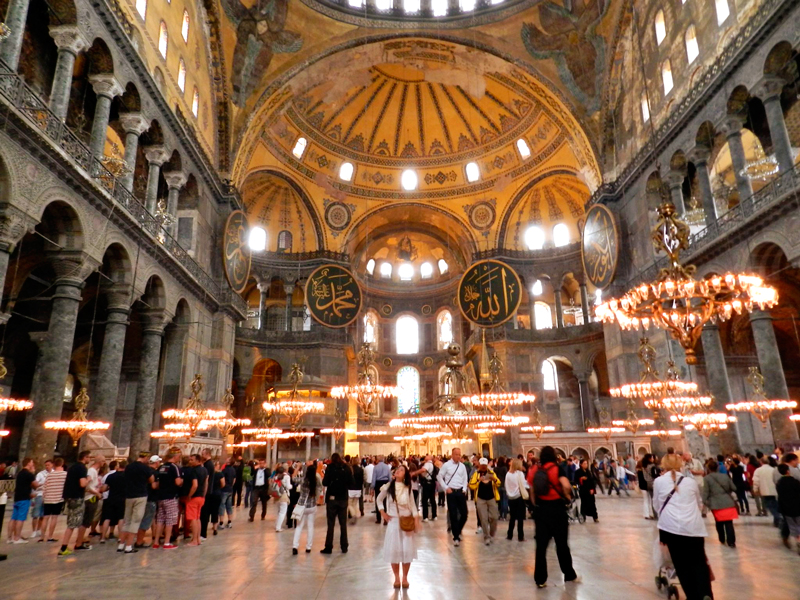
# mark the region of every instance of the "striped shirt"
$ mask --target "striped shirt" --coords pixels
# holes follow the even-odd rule
[[[45,481],[43,496],[43,502],[46,504],[57,504],[63,500],[63,490],[67,475],[67,471],[57,471],[53,470],[47,477]]]

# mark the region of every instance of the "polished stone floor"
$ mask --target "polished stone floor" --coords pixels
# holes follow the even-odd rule
[[[332,556],[319,555],[325,532],[323,511],[318,511],[316,536],[312,554],[291,555],[292,531],[274,533],[275,507],[270,505],[266,522],[247,523],[244,511],[236,514],[233,528],[209,539],[202,547],[168,551],[147,549],[128,556],[115,553],[115,545],[96,546],[93,550],[64,558],[56,557],[56,544],[1,545],[10,558],[0,564],[0,599],[167,599],[226,600],[236,598],[332,599],[506,600],[523,598],[601,600],[643,600],[667,597],[655,589],[651,554],[655,526],[641,518],[642,503],[638,495],[631,499],[612,497],[599,499],[600,522],[570,526],[570,543],[577,571],[583,582],[565,585],[557,566],[554,550],[550,549],[550,579],[548,587],[538,591],[533,584],[533,525],[526,520],[526,542],[508,541],[500,534],[493,547],[484,546],[480,537],[475,535],[475,518],[472,510],[461,548],[451,546],[443,518],[427,524],[419,539],[419,560],[412,564],[409,590],[393,591],[390,567],[382,561],[383,529],[367,516],[350,529],[350,553],[343,555],[336,549]],[[717,543],[710,517],[707,553],[717,579],[714,586],[716,600],[798,600],[800,596],[800,555],[783,547],[770,519],[747,517],[736,522],[738,549],[732,550]],[[62,516],[59,533],[65,524]]]

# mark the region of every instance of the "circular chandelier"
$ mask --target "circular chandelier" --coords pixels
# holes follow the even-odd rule
[[[524,426],[520,428],[520,432],[532,433],[536,436],[537,440],[541,438],[542,434],[556,431],[555,426],[547,425],[533,425],[529,426]]]
[[[696,395],[699,386],[693,382],[684,382],[680,380],[673,361],[668,361],[667,377],[662,380],[654,365],[657,354],[655,349],[649,342],[648,337],[641,337],[637,355],[643,366],[639,382],[627,384],[608,390],[612,397],[623,397],[628,399],[659,400],[669,397],[677,396],[682,397]]]
[[[600,427],[591,427],[586,429],[587,433],[594,435],[601,435],[608,443],[612,435],[616,433],[625,433],[626,431],[625,427],[611,426],[602,426]]]
[[[747,379],[753,389],[753,394],[756,400],[739,402],[726,405],[726,409],[737,412],[750,412],[762,423],[762,427],[766,427],[771,414],[775,411],[780,410],[790,410],[797,407],[797,402],[792,400],[782,400],[778,399],[772,400],[767,399],[764,387],[764,378],[757,367],[750,367]]]
[[[736,417],[728,415],[727,413],[696,413],[683,418],[674,415],[670,418],[672,422],[682,423],[685,430],[695,430],[707,439],[714,433],[728,428],[729,423],[736,422]]]
[[[364,343],[356,356],[359,369],[355,386],[346,385],[333,387],[329,395],[336,399],[354,400],[365,418],[369,419],[373,417],[377,410],[378,403],[381,399],[396,398],[400,392],[398,387],[379,385],[376,379],[376,371],[374,370],[375,354],[370,343]]]
[[[659,426],[658,428],[650,430],[644,432],[644,435],[656,437],[662,441],[665,441],[673,437],[678,437],[682,435],[681,429],[668,429],[664,426]]]
[[[322,413],[326,405],[323,402],[310,400],[310,397],[303,398],[302,393],[299,389],[299,385],[303,382],[304,374],[299,363],[293,363],[289,379],[292,384],[292,388],[287,397],[279,397],[277,391],[273,391],[273,401],[268,400],[261,405],[266,412],[273,411],[282,414],[288,418],[292,429],[295,430],[299,427],[300,422],[305,415],[309,413]]]
[[[669,266],[661,270],[656,280],[633,288],[622,297],[601,303],[595,310],[596,317],[604,323],[617,322],[623,330],[649,330],[651,325],[667,330],[685,349],[687,365],[697,364],[695,348],[705,324],[709,322],[726,321],[736,314],[750,313],[756,306],[762,310],[773,307],[778,301],[777,291],[764,283],[762,278],[753,275],[729,273],[723,276],[715,275],[698,281],[693,278],[696,267],[692,265],[683,266],[680,262],[680,251],[688,249],[689,228],[676,214],[674,205],[667,202],[658,207],[659,220],[651,235],[657,253],[663,251],[669,259]]]
[[[389,431],[383,430],[375,430],[369,429],[371,430],[366,430],[356,431],[352,433],[357,437],[363,437],[378,436],[387,435]]]
[[[246,428],[241,430],[242,435],[252,435],[256,438],[264,438],[268,436],[274,436],[283,433],[283,430],[279,428]]]
[[[82,387],[79,393],[74,400],[76,411],[71,419],[67,421],[48,421],[44,423],[44,428],[51,430],[64,431],[69,434],[73,441],[73,446],[77,446],[79,441],[84,434],[91,431],[104,431],[110,428],[110,424],[105,422],[88,420],[85,411],[88,405],[90,398],[86,388]]]
[[[190,385],[191,394],[184,408],[169,409],[162,412],[162,418],[173,422],[165,424],[164,429],[170,431],[181,431],[188,432],[187,440],[195,435],[199,430],[206,430],[213,426],[219,420],[228,417],[228,410],[206,409],[200,395],[204,387],[201,374],[196,374]]]
[[[760,180],[764,181],[768,179],[779,172],[779,164],[774,155],[766,155],[761,145],[756,138],[753,143],[754,158],[746,162],[745,166],[739,171],[739,176],[749,178],[755,180]]]
[[[26,400],[21,400],[10,398],[0,398],[0,412],[8,410],[27,410],[33,407],[33,402]]]
[[[626,419],[622,420],[612,420],[612,426],[622,428],[630,432],[635,436],[640,428],[654,425],[655,421],[653,419],[645,418],[639,418],[634,414],[629,413]]]

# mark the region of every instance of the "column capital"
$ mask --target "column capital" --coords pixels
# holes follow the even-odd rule
[[[271,284],[267,281],[262,281],[264,282],[259,282],[257,283],[257,287],[262,294],[268,294],[270,289]]]
[[[31,231],[37,222],[26,213],[13,205],[3,202],[0,206],[0,250],[11,253],[18,242],[30,229]]]
[[[28,333],[30,340],[34,343],[41,349],[43,344],[47,342],[48,338],[49,338],[48,331],[37,331],[35,332],[30,332]]]
[[[292,296],[294,292],[295,288],[295,284],[293,283],[291,284],[284,284],[284,290],[286,295],[288,296]]]
[[[107,299],[107,310],[111,312],[128,314],[130,312],[132,285],[127,283],[114,282],[110,284],[105,285],[101,288]]]
[[[98,74],[96,75],[90,75],[88,79],[92,85],[93,89],[98,96],[105,96],[111,99],[122,94],[125,90],[112,74]]]
[[[697,145],[689,152],[687,158],[696,165],[707,165],[711,155],[710,149],[708,147],[701,145]]]
[[[664,180],[670,190],[674,189],[672,188],[682,187],[685,178],[684,174],[677,171],[669,171],[664,178]]]
[[[749,318],[751,322],[755,321],[759,321],[766,320],[772,322],[773,318],[769,312],[756,309],[750,313]]]
[[[156,335],[163,336],[164,330],[168,322],[168,321],[165,309],[161,308],[150,308],[141,311],[142,321],[142,330],[144,335]]]
[[[165,171],[161,173],[163,175],[167,185],[170,190],[177,189],[181,189],[185,185],[187,181],[187,177],[186,173],[179,171]]]
[[[81,251],[60,250],[47,256],[56,276],[56,285],[72,285],[75,287],[82,287],[86,278],[100,266],[100,262]]]
[[[160,167],[169,160],[169,154],[165,146],[161,145],[151,146],[144,147],[145,156],[149,164],[158,166]]]
[[[730,138],[734,136],[740,135],[744,124],[744,118],[738,115],[729,115],[720,123],[718,129],[726,138]]]
[[[49,32],[56,45],[59,50],[65,50],[75,55],[91,46],[83,33],[76,25],[58,25],[49,27]]]
[[[754,87],[752,91],[753,95],[759,98],[764,102],[774,99],[779,99],[783,88],[787,83],[785,79],[774,75],[767,75],[758,82]]]
[[[138,136],[148,129],[150,125],[149,121],[140,113],[128,112],[119,114],[118,119],[123,129],[127,133],[134,133]]]

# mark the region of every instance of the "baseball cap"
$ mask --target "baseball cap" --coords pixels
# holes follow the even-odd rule
[[[489,464],[489,460],[486,458],[484,457],[479,459],[479,464],[482,465],[487,465]]]
[[[161,460],[160,456],[156,455],[152,455],[149,460],[150,463],[160,462]]]

